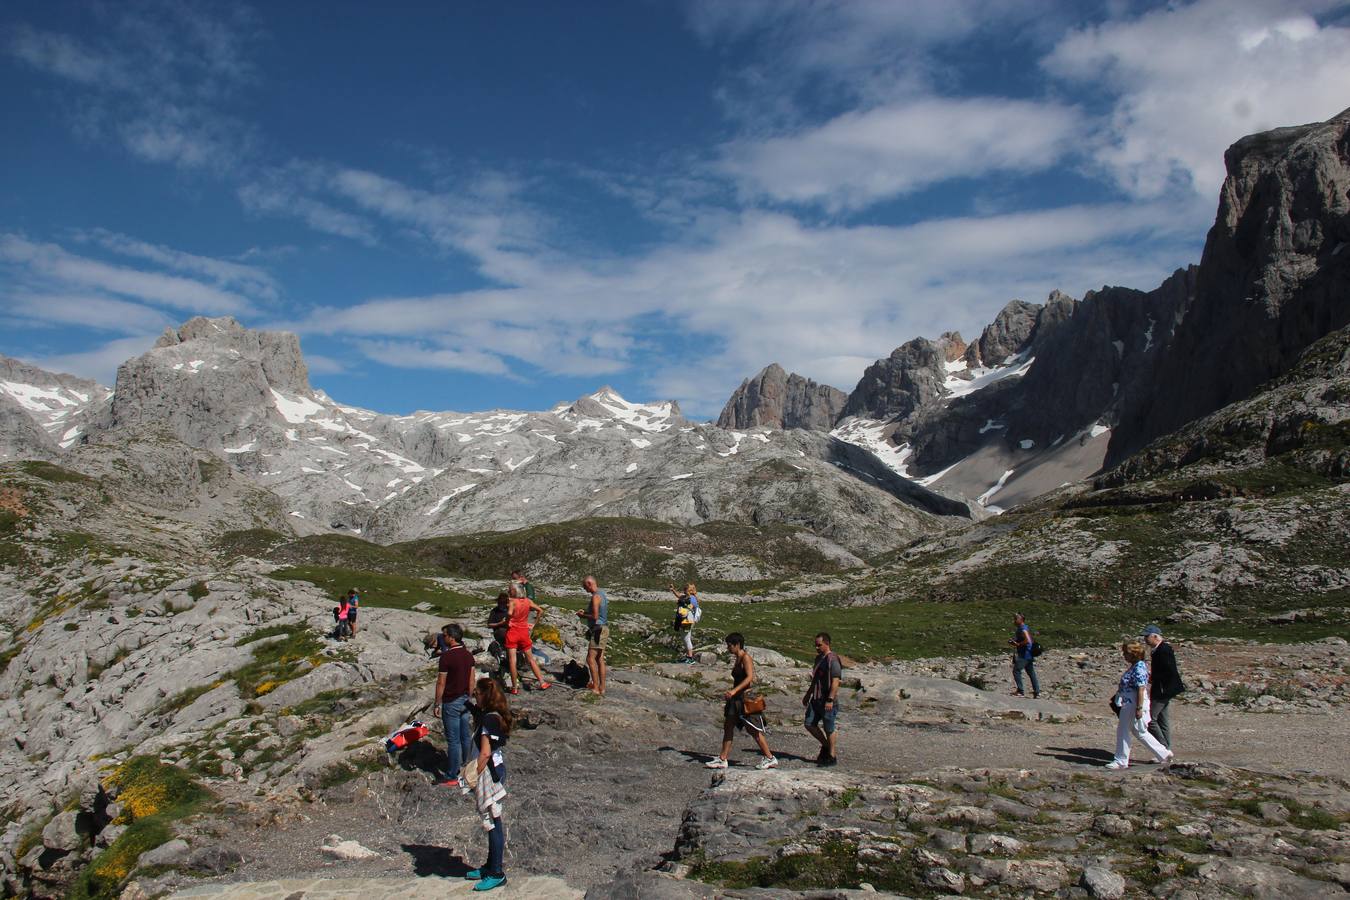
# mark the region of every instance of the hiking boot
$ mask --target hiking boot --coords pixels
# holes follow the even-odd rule
[[[705,767],[711,769],[724,769],[728,768],[729,764],[727,760],[718,757],[705,763]]]
[[[769,757],[765,757],[761,762],[756,765],[756,769],[761,770],[765,770],[779,767],[776,757],[771,756]]]
[[[475,886],[473,890],[476,892],[488,891],[505,884],[507,880],[505,876],[484,876]]]

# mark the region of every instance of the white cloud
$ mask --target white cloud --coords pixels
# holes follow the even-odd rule
[[[1075,294],[1110,282],[1152,288],[1175,266],[1187,263],[1200,239],[1185,208],[1138,205],[1104,205],[926,222],[906,227],[809,227],[787,215],[749,211],[679,244],[665,246],[641,258],[619,261],[550,263],[536,277],[499,289],[419,297],[378,298],[346,308],[323,308],[291,326],[303,331],[356,337],[360,352],[391,365],[454,369],[489,374],[509,372],[598,375],[640,368],[654,396],[676,398],[692,415],[713,414],[741,379],[774,361],[809,377],[850,390],[867,364],[919,333],[934,336],[953,327],[976,333],[1007,300],[1017,295],[1036,302],[1057,286]],[[661,349],[674,335],[698,349],[673,355]]]
[[[23,360],[49,371],[70,373],[110,386],[114,384],[117,370],[122,363],[148,351],[156,340],[156,336],[139,336],[114,340],[88,351],[42,356],[20,356]]]
[[[205,276],[219,286],[234,286],[243,293],[269,300],[277,299],[280,292],[277,282],[269,273],[258,267],[186,252],[161,245],[152,244],[132,237],[102,229],[95,229],[87,232],[77,232],[75,236],[78,240],[91,242],[119,255],[146,260],[172,270]]]
[[[1122,187],[1138,197],[1159,197],[1179,186],[1211,199],[1224,178],[1223,150],[1241,136],[1279,126],[1326,120],[1350,104],[1350,28],[1318,24],[1315,15],[1342,4],[1283,0],[1200,0],[1194,3],[1170,5],[1130,19],[1069,32],[1045,60],[1046,69],[1055,76],[1096,89],[1104,87],[1113,95],[1113,106],[1094,143],[1097,162]]]
[[[239,200],[247,211],[262,214],[297,217],[315,231],[355,240],[368,246],[377,245],[377,239],[372,225],[360,217],[305,195],[293,187],[273,179],[265,183],[251,183],[241,186],[238,191]]]
[[[398,368],[458,370],[478,374],[512,377],[509,368],[499,356],[478,350],[428,346],[420,342],[363,340],[355,342],[358,349],[368,358],[389,366]]]
[[[733,143],[722,167],[753,191],[780,201],[817,203],[832,211],[863,206],[952,178],[975,178],[1001,171],[1034,171],[1046,168],[1068,152],[1081,121],[1076,109],[1062,105],[991,97],[937,98],[929,97],[841,115],[820,126],[790,136]]]
[[[21,291],[16,293],[0,292],[0,308],[26,325],[72,325],[100,330],[141,335],[160,331],[174,323],[162,311],[143,305],[100,295],[96,293],[33,293]]]
[[[325,355],[305,352],[304,357],[310,375],[329,375],[342,374],[348,370],[342,361]]]
[[[239,314],[251,311],[253,305],[246,297],[189,278],[117,266],[70,253],[55,244],[35,243],[16,235],[0,235],[0,264],[7,264],[17,270],[21,279],[54,285],[66,290],[94,290],[118,295],[194,313],[217,314]]]

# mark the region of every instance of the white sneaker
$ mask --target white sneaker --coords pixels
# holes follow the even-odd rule
[[[777,768],[778,762],[775,757],[770,756],[763,759],[756,767],[757,769],[762,770]]]
[[[1119,770],[1128,768],[1129,763],[1122,763],[1114,760],[1104,766],[1107,770]]]
[[[705,763],[705,767],[711,769],[724,769],[728,768],[728,761],[720,758],[715,758]]]

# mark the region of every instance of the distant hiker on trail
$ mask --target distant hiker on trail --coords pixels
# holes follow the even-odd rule
[[[532,610],[536,615],[533,625],[543,619],[543,609],[527,598],[519,584],[513,582],[509,585],[507,607],[507,627],[505,644],[509,669],[512,681],[511,694],[518,694],[521,684],[517,662],[517,652],[522,653],[539,683],[539,690],[547,690],[552,686],[545,679],[537,661],[531,652],[533,645],[531,637],[532,624],[529,617]]]
[[[610,631],[608,621],[608,598],[604,591],[600,589],[594,576],[586,576],[581,585],[590,597],[587,607],[576,614],[588,623],[587,633],[588,637],[587,668],[590,675],[589,687],[597,696],[605,696],[607,665],[605,657]]]
[[[1171,700],[1186,690],[1180,675],[1174,651],[1170,644],[1164,640],[1161,629],[1156,625],[1148,625],[1143,632],[1144,641],[1150,649],[1150,712],[1152,720],[1148,727],[1149,732],[1155,736],[1163,746],[1171,750],[1169,706]]]
[[[1015,630],[1013,639],[1007,642],[1014,646],[1013,657],[1013,676],[1015,685],[1014,696],[1025,696],[1022,675],[1023,670],[1029,675],[1034,699],[1039,697],[1040,690],[1038,680],[1034,667],[1033,640],[1023,614],[1017,613],[1014,617]]]
[[[520,585],[524,592],[524,596],[533,601],[537,601],[536,593],[532,584],[521,570],[513,570],[510,577],[511,581]]]
[[[351,633],[350,622],[350,615],[351,609],[348,597],[344,595],[339,602],[339,606],[335,608],[334,613],[336,624],[334,635],[337,640],[344,641],[348,639]]]
[[[504,868],[505,835],[502,802],[506,796],[505,786],[506,768],[503,749],[509,737],[513,718],[504,695],[496,682],[488,678],[479,678],[475,686],[474,700],[477,710],[477,729],[472,741],[478,752],[465,768],[464,776],[472,781],[477,806],[488,841],[487,861],[481,868],[468,871],[463,878],[478,881],[474,891],[488,891],[506,883]]]
[[[438,784],[448,787],[460,787],[459,773],[464,760],[471,755],[472,715],[468,706],[474,671],[474,658],[463,644],[463,628],[454,622],[442,628],[449,648],[440,655],[433,708],[439,712],[445,731],[447,746],[447,762],[446,775]]]
[[[750,696],[749,690],[754,682],[754,664],[744,645],[744,637],[739,633],[730,633],[725,639],[727,649],[733,658],[732,687],[724,693],[724,731],[720,755],[705,764],[708,769],[724,769],[728,767],[735,729],[740,728],[753,736],[764,759],[755,767],[760,770],[778,767],[778,762],[769,749],[766,738],[767,730],[763,714],[764,704],[763,699]]]
[[[837,764],[837,743],[836,720],[838,705],[837,699],[841,683],[842,667],[838,655],[832,652],[830,634],[822,631],[815,636],[816,655],[809,686],[802,700],[805,711],[805,729],[822,745],[816,761],[818,766],[833,766]]]
[[[1114,770],[1128,768],[1132,738],[1139,737],[1161,763],[1169,763],[1174,755],[1147,730],[1150,720],[1149,680],[1148,669],[1144,662],[1145,652],[1142,644],[1136,641],[1127,641],[1120,646],[1128,667],[1122,675],[1112,705],[1118,712],[1115,756],[1105,767]]]
[[[360,602],[360,598],[356,588],[351,588],[348,593],[347,598],[349,605],[348,622],[352,636],[357,635],[357,620]]]
[[[694,627],[701,618],[701,610],[694,583],[688,583],[683,593],[677,590],[673,585],[669,586],[670,591],[677,597],[675,627],[682,635],[684,647],[684,655],[681,661],[690,664],[698,662],[693,651],[692,635]]]

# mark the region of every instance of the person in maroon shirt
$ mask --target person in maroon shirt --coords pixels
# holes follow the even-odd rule
[[[439,782],[442,786],[460,787],[459,774],[463,763],[473,751],[471,745],[473,726],[472,715],[468,707],[474,669],[474,657],[463,644],[463,628],[453,622],[442,629],[449,648],[440,655],[433,708],[440,711],[447,742],[447,770],[445,778]]]

